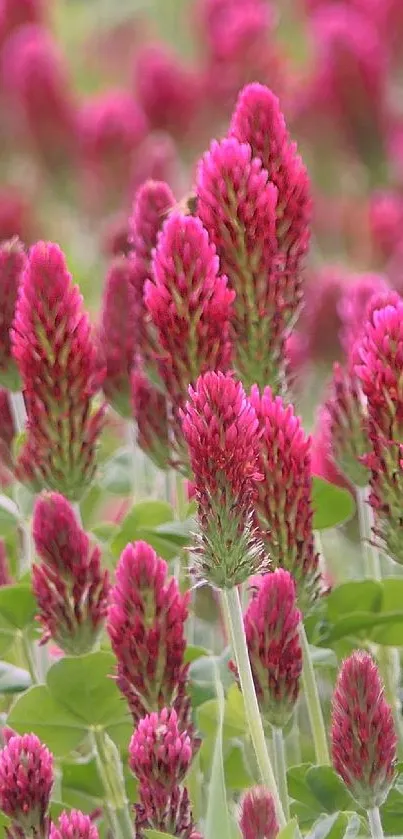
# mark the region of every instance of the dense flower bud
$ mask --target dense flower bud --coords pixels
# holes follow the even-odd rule
[[[117,684],[128,701],[135,724],[148,714],[169,707],[174,708],[180,719],[188,718],[189,704],[186,694],[188,666],[184,663],[185,641],[184,627],[187,616],[188,594],[181,595],[176,580],[169,577],[166,563],[158,557],[152,548],[145,542],[136,542],[127,546],[122,554],[117,567],[115,585],[112,589],[108,623],[108,630],[113,650],[117,659]]]
[[[97,827],[93,824],[90,817],[77,810],[74,809],[69,812],[63,812],[59,818],[57,824],[52,824],[50,828],[49,839],[99,839],[99,835]]]
[[[145,301],[155,327],[160,348],[157,355],[158,369],[172,404],[173,426],[180,460],[185,458],[178,414],[186,398],[188,386],[195,383],[198,376],[210,369],[227,369],[231,356],[231,346],[229,336],[231,309],[234,293],[227,286],[227,279],[219,274],[219,263],[214,246],[209,241],[208,236],[199,219],[174,212],[167,220],[159,237],[153,261],[153,281],[147,281],[145,287]]]
[[[403,565],[403,554],[401,501],[403,489],[403,444],[392,440],[387,440],[381,436],[372,438],[373,449],[366,458],[366,463],[370,470],[370,490],[369,501],[374,513],[374,522],[373,533],[380,549],[384,551],[394,560]]]
[[[42,562],[33,566],[33,589],[39,608],[39,619],[44,630],[42,644],[52,638],[62,650],[72,655],[82,654],[91,651],[97,643],[105,621],[110,587],[108,572],[102,570],[100,548],[91,546],[89,538],[77,523],[73,508],[62,495],[53,493],[44,495],[37,500],[34,512],[33,533],[36,550]]]
[[[344,369],[336,363],[333,369],[333,374],[325,407],[329,417],[330,444],[333,457],[340,469],[356,487],[366,487],[369,481],[369,471],[363,459],[370,451],[370,443],[368,431],[368,417],[366,407],[358,379],[352,369]]]
[[[190,766],[193,752],[191,739],[186,732],[180,730],[176,711],[165,708],[159,713],[155,712],[139,721],[138,725],[131,739],[129,747],[129,764],[132,771],[140,782],[170,791],[183,780]]]
[[[218,588],[230,588],[243,582],[252,574],[267,568],[268,561],[256,532],[253,510],[256,493],[256,483],[261,477],[258,466],[259,443],[258,420],[241,384],[229,374],[209,372],[197,380],[195,388],[189,388],[190,397],[182,414],[182,426],[189,453],[196,491],[200,529],[199,541],[195,555],[195,574]]]
[[[28,414],[27,440],[19,455],[17,474],[22,480],[29,479],[36,488],[46,487],[60,491],[71,500],[78,500],[92,481],[96,467],[96,448],[103,422],[104,405],[92,412],[93,400],[102,383],[104,371],[100,369],[98,351],[91,334],[91,328],[87,314],[82,310],[82,298],[67,269],[64,256],[57,245],[40,242],[31,248],[27,265],[21,280],[12,335],[13,352],[22,378]]]
[[[20,377],[14,360],[12,356],[11,339],[11,329],[13,322],[20,281],[26,262],[26,257],[22,247],[17,240],[0,243],[0,381],[3,386],[12,390],[18,390],[20,386]]]
[[[16,735],[12,736],[0,752],[0,809],[28,835],[33,835],[39,839],[47,839],[48,833],[48,819],[47,815],[53,783],[53,758],[49,751],[34,734],[26,734],[22,736]]]
[[[257,382],[263,386],[269,383],[275,388],[281,388],[281,366],[284,350],[285,317],[283,316],[284,300],[290,295],[284,285],[285,277],[280,271],[276,234],[276,213],[277,191],[268,180],[268,174],[257,157],[253,159],[250,145],[239,143],[234,137],[218,143],[214,142],[199,163],[196,184],[197,212],[217,250],[221,267],[235,293],[232,322],[235,352],[235,367],[246,388]]]
[[[397,740],[394,728],[392,711],[385,699],[383,687],[376,665],[370,655],[361,651],[356,651],[343,662],[338,678],[333,698],[331,735],[332,747],[332,758],[334,767],[359,805],[367,809],[378,807],[384,802],[395,777],[396,750]]]
[[[304,614],[318,594],[319,581],[318,556],[315,550],[313,529],[312,484],[310,452],[310,438],[305,435],[300,419],[296,416],[291,405],[285,405],[280,397],[273,398],[270,388],[266,388],[261,395],[257,387],[253,387],[251,393],[251,403],[256,413],[260,427],[260,447],[257,469],[265,477],[257,486],[258,493],[257,506],[258,517],[269,555],[275,565],[283,567],[291,573],[295,580],[298,604]]]
[[[285,273],[285,286],[284,303],[288,308],[289,318],[293,317],[297,305],[301,297],[302,261],[308,249],[310,237],[311,205],[310,188],[309,180],[305,166],[297,153],[296,145],[290,139],[277,97],[265,86],[255,83],[246,86],[240,93],[231,121],[230,134],[240,142],[250,144],[253,155],[261,159],[264,169],[268,172],[269,180],[277,187],[276,224],[276,232],[279,250],[283,258],[282,266]]]
[[[134,370],[131,379],[133,412],[137,425],[137,440],[140,447],[154,462],[159,469],[168,469],[170,462],[170,450],[168,416],[168,406],[166,397],[162,392],[152,385],[145,375],[139,370]]]
[[[264,723],[281,728],[285,726],[291,717],[299,694],[300,680],[302,669],[302,653],[299,638],[299,627],[301,615],[296,606],[294,582],[290,574],[283,569],[276,569],[273,573],[263,576],[259,581],[257,590],[253,595],[244,617],[244,625],[253,678],[260,709]]]
[[[169,834],[180,839],[203,839],[195,829],[193,821],[188,791],[185,787],[175,786],[171,793],[163,789],[158,792],[152,784],[144,783],[139,786],[139,803],[135,805],[136,817],[136,839],[146,839],[145,831],[151,829]]]
[[[131,383],[130,378],[137,348],[138,296],[134,283],[135,267],[132,258],[121,257],[115,259],[109,269],[105,284],[100,329],[100,338],[101,350],[106,363],[106,374],[103,383],[103,389],[106,397],[112,405],[123,417],[131,417]]]
[[[242,839],[276,839],[279,829],[277,821],[274,803],[271,795],[265,787],[253,787],[246,792],[241,800],[239,824],[242,835]]]

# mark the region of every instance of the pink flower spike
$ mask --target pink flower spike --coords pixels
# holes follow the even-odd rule
[[[129,747],[129,764],[132,771],[140,783],[147,783],[158,791],[161,787],[169,792],[184,779],[191,764],[193,753],[192,741],[186,732],[180,730],[176,711],[165,708],[158,713],[154,712],[140,721],[131,739]]]
[[[256,532],[253,507],[257,492],[256,482],[261,479],[258,465],[259,443],[258,420],[241,384],[229,374],[209,372],[197,379],[195,388],[189,387],[189,399],[182,413],[182,428],[187,445],[196,488],[200,532],[194,571],[199,578],[206,579],[217,588],[230,588],[243,582],[252,574],[267,569],[268,561]]]
[[[36,502],[33,521],[33,533],[36,551],[42,562],[33,566],[33,589],[39,608],[39,619],[43,629],[42,643],[46,643],[51,637],[64,652],[72,655],[84,654],[91,651],[97,643],[106,618],[110,587],[108,572],[102,570],[100,548],[91,546],[89,538],[77,523],[73,508],[64,497],[55,493],[42,495]]]
[[[0,809],[28,835],[34,835],[41,839],[47,839],[48,833],[48,809],[54,780],[53,769],[53,757],[49,751],[34,734],[26,734],[22,736],[16,735],[12,736],[0,752]]]
[[[176,785],[170,793],[163,788],[158,791],[154,785],[145,782],[139,785],[139,803],[135,805],[136,817],[136,838],[143,839],[146,829],[162,832],[183,839],[202,839],[201,835],[195,830],[187,787]]]
[[[174,708],[181,722],[189,723],[190,701],[186,694],[188,666],[183,662],[186,645],[184,629],[188,613],[188,594],[181,595],[175,578],[169,577],[166,563],[158,557],[152,548],[145,542],[136,542],[127,546],[121,555],[116,571],[116,582],[112,589],[107,628],[117,661],[117,684],[128,701],[135,724],[148,714],[169,707]]]
[[[167,400],[164,394],[154,387],[140,370],[134,370],[131,377],[132,399],[133,411],[137,426],[137,440],[140,447],[154,462],[159,469],[166,470],[170,465],[170,450]]]
[[[338,306],[341,323],[340,339],[347,358],[354,359],[355,345],[362,335],[366,322],[368,310],[371,302],[390,291],[386,278],[378,274],[361,274],[350,278],[350,281],[346,285]]]
[[[394,727],[392,711],[384,697],[384,689],[376,665],[370,655],[361,651],[356,651],[342,663],[333,698],[331,734],[333,766],[345,783],[350,792],[359,805],[367,809],[378,807],[384,802],[395,777],[395,771],[397,739]]]
[[[239,824],[242,835],[242,839],[276,839],[279,829],[276,817],[274,802],[270,793],[263,787],[253,787],[246,792],[241,800]]]
[[[80,811],[74,809],[69,812],[63,812],[59,818],[57,824],[52,824],[50,828],[49,839],[99,839],[99,835],[97,827],[91,822],[91,818]]]
[[[92,336],[89,319],[82,307],[82,297],[68,272],[64,256],[57,244],[38,242],[31,250],[20,284],[12,337],[13,354],[22,378],[28,414],[27,441],[20,451],[17,467],[17,477],[31,481],[36,489],[44,487],[57,490],[73,501],[78,501],[92,481],[96,468],[96,453],[99,436],[103,425],[104,404],[92,412],[93,399],[101,387],[104,371],[100,366],[98,350]]]
[[[152,128],[169,132],[173,136],[183,139],[184,135],[190,131],[196,114],[200,95],[198,80],[196,76],[172,54],[160,44],[151,44],[144,47],[137,55],[135,68],[134,79],[138,99],[143,108]]]
[[[333,368],[333,374],[325,407],[329,420],[330,444],[332,455],[337,465],[355,487],[364,487],[368,485],[369,479],[369,472],[365,462],[365,457],[371,449],[368,430],[368,416],[359,382],[352,368],[344,370],[337,362]]]
[[[12,390],[20,390],[21,384],[18,370],[12,356],[11,339],[11,329],[14,317],[20,281],[26,262],[26,257],[23,249],[17,238],[0,244],[0,383],[5,387]]]
[[[235,294],[227,286],[227,279],[219,274],[219,261],[214,247],[209,241],[207,232],[203,227],[200,219],[174,212],[169,216],[159,236],[153,262],[153,281],[147,281],[145,287],[145,302],[155,327],[160,348],[157,357],[159,373],[172,404],[173,424],[179,461],[185,457],[178,414],[185,401],[189,384],[194,384],[198,376],[210,369],[227,369],[231,359],[230,328],[231,306]]]
[[[256,692],[264,724],[282,728],[288,723],[298,699],[302,669],[302,653],[299,638],[299,629],[301,614],[297,608],[295,596],[295,585],[289,572],[280,568],[261,578],[256,592],[252,597],[244,617],[244,623],[249,655]],[[232,664],[235,673],[237,669]]]
[[[280,107],[279,101],[270,89],[260,84],[254,83],[245,86],[239,95],[231,122],[230,135],[242,143],[249,143],[252,149],[252,154],[260,159],[264,168],[268,173],[269,179],[277,189],[278,194],[276,210],[277,214],[276,232],[279,250],[283,256],[283,268],[286,278],[286,287],[288,291],[284,301],[290,306],[290,315],[294,310],[294,294],[299,300],[301,293],[301,277],[302,261],[309,247],[312,206],[309,178],[306,169],[297,153],[296,144],[291,142]]]
[[[263,384],[271,383],[281,389],[281,365],[284,353],[284,336],[288,310],[285,300],[294,296],[293,290],[287,289],[285,277],[280,271],[276,232],[276,214],[277,192],[258,158],[252,159],[251,147],[231,138],[218,143],[214,141],[210,149],[199,162],[196,184],[197,212],[217,250],[221,267],[235,293],[234,312],[232,319],[236,369],[246,389],[257,381]],[[298,309],[298,299],[294,298],[295,306]]]
[[[291,573],[296,585],[298,605],[303,614],[310,609],[319,592],[318,556],[315,550],[313,529],[312,484],[310,450],[310,438],[305,435],[300,419],[296,416],[291,405],[285,405],[280,397],[274,398],[270,388],[266,388],[261,395],[257,387],[251,389],[251,401],[260,425],[258,469],[265,477],[257,486],[258,496],[256,506],[260,525],[268,553],[274,565],[283,567]]]
[[[125,417],[131,417],[131,392],[130,379],[137,348],[137,331],[139,316],[138,295],[135,286],[136,271],[134,261],[130,258],[121,257],[115,259],[109,269],[105,284],[100,329],[100,342],[106,365],[106,373],[103,385],[105,396],[119,414]]]

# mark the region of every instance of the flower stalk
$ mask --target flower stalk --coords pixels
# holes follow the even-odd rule
[[[131,817],[126,793],[122,766],[116,746],[103,729],[94,728],[92,732],[92,741],[95,759],[104,790],[105,797],[112,824],[113,835],[118,839],[134,839],[134,827]]]
[[[374,808],[367,811],[367,812],[371,835],[372,839],[384,839],[384,834],[381,821],[379,807]]]
[[[255,690],[246,641],[241,604],[238,589],[235,587],[231,589],[222,589],[221,594],[224,603],[224,607],[228,615],[232,649],[235,657],[245,705],[245,713],[261,776],[262,782],[272,794],[274,800],[277,817],[280,827],[285,827],[286,819],[266,745],[264,731]]]
[[[286,765],[283,730],[277,727],[272,727],[272,738],[274,754],[275,771],[279,794],[287,822],[289,821],[290,816],[286,770]]]
[[[327,741],[325,725],[311,655],[304,625],[301,622],[300,629],[300,638],[303,655],[303,663],[302,678],[305,696],[315,748],[315,752],[317,760],[320,765],[330,765],[330,759]]]

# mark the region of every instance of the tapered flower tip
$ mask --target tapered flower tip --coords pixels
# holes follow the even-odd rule
[[[183,780],[190,766],[192,758],[192,744],[190,738],[186,732],[181,732],[176,711],[165,708],[160,712],[150,714],[140,721],[131,739],[129,747],[129,764],[132,771],[140,782],[154,784],[170,791]]]
[[[159,130],[166,130],[174,136],[182,137],[192,126],[199,100],[199,87],[198,78],[174,55],[159,44],[149,44],[140,50],[136,58],[135,73],[135,84],[138,98],[148,118],[152,128]]]
[[[158,233],[163,223],[166,214],[175,204],[175,198],[167,182],[148,179],[137,191],[129,224],[131,241],[135,250],[136,256],[148,262],[151,257],[151,253],[156,244]]]
[[[278,97],[266,86],[259,83],[252,83],[245,86],[240,93],[233,114],[230,127],[230,134],[236,137],[241,142],[250,142],[254,150],[263,161],[265,168],[270,161],[264,152],[273,144],[273,149],[276,147],[281,148],[288,138],[288,134],[283,114],[281,110]]]
[[[57,823],[50,826],[49,839],[99,839],[99,835],[97,827],[92,822],[90,816],[84,814],[80,811],[74,809],[69,812],[63,812],[60,816]]]
[[[72,506],[62,494],[50,492],[44,492],[36,501],[34,509],[33,524],[33,534],[36,551],[44,562],[64,573],[71,567],[72,557],[84,555],[88,550],[88,538],[79,526]]]
[[[394,727],[392,710],[384,698],[384,688],[376,665],[371,656],[363,651],[356,651],[343,662],[338,678],[333,698],[331,736],[333,765],[358,803],[366,809],[378,807],[384,802],[395,777],[395,770],[397,739]]]
[[[268,790],[264,787],[253,787],[245,793],[240,802],[240,808],[239,825],[242,835],[242,839],[276,839],[279,829],[277,821],[274,802],[272,797]]]
[[[15,238],[0,244],[0,382],[6,387],[12,390],[18,390],[21,386],[19,374],[14,360],[12,356],[11,343],[11,329],[13,322],[19,286],[26,262],[26,257],[23,247],[16,238]]]
[[[18,824],[29,835],[45,836],[46,819],[53,783],[53,758],[49,751],[34,734],[12,736],[0,753],[0,808],[7,816]]]

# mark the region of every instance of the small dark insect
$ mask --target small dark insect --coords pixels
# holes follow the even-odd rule
[[[162,212],[162,217],[165,221],[169,216],[172,212],[179,212],[185,215],[196,215],[197,211],[197,196],[193,193],[188,193],[179,201],[173,206]]]

